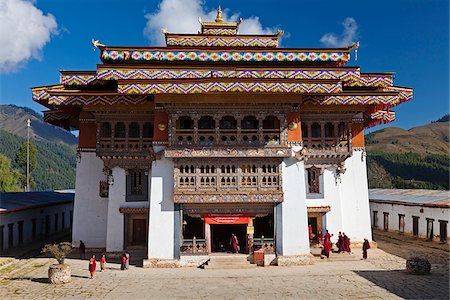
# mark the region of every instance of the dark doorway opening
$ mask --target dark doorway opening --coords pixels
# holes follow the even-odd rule
[[[132,244],[135,245],[145,245],[146,243],[146,238],[147,234],[146,229],[146,223],[147,223],[146,219],[133,219],[132,222]]]
[[[318,222],[317,217],[308,217],[309,236],[310,242],[315,241],[317,240],[318,236]]]
[[[226,225],[211,225],[211,234],[213,242],[211,246],[213,252],[232,252],[230,244],[230,239],[232,234],[234,233],[238,240],[240,249],[239,253],[248,253],[247,244],[247,236],[246,232],[247,224],[228,224]]]

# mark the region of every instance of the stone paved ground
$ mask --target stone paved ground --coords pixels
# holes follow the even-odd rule
[[[55,286],[46,283],[47,267],[53,260],[46,258],[37,258],[22,261],[26,266],[16,271],[0,274],[0,299],[53,299],[57,298],[72,299],[95,298],[122,299],[202,299],[206,298],[221,299],[377,299],[396,299],[400,298],[415,299],[449,299],[449,272],[439,264],[433,264],[432,274],[425,276],[413,276],[404,271],[405,262],[403,258],[386,252],[380,249],[370,249],[368,261],[360,260],[360,250],[355,249],[355,254],[333,254],[330,260],[317,260],[315,265],[299,267],[272,267],[238,270],[205,270],[192,268],[176,269],[144,269],[132,266],[129,271],[121,271],[118,264],[108,264],[106,272],[101,273],[97,272],[96,277],[92,280],[88,278],[87,261],[72,259],[66,261],[72,268],[72,282],[65,285]],[[380,240],[380,248],[402,249],[408,247],[408,243],[394,244]],[[441,254],[448,259],[448,251]],[[427,251],[417,246],[414,250]]]

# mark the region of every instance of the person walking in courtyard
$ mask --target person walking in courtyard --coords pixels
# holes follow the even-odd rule
[[[350,240],[346,234],[344,232],[343,234],[343,239],[342,237],[343,243],[343,251],[346,252],[350,253]]]
[[[80,255],[80,259],[85,259],[85,245],[82,240],[80,240],[79,251]]]
[[[337,243],[338,253],[340,253],[344,251],[344,242],[343,237],[341,232],[339,232],[338,240]]]
[[[127,259],[126,255],[127,254],[123,253],[121,261],[121,270],[125,270],[126,269]]]
[[[101,267],[100,272],[101,272],[105,270],[106,258],[104,254],[103,254],[100,259],[100,269]]]
[[[92,256],[89,261],[89,267],[90,277],[92,280],[94,276],[96,271],[96,261],[95,254],[93,255]]]
[[[328,259],[329,258],[329,254],[331,250],[331,243],[329,239],[327,238],[325,238],[323,245],[322,256],[321,254],[321,259],[325,258],[324,257],[325,255]]]
[[[363,248],[362,246],[363,254],[363,259],[366,260],[367,258],[367,252],[369,248],[370,250],[370,244],[368,240],[366,239],[364,239]]]
[[[129,252],[127,251],[125,251],[126,261],[125,265],[125,269],[127,270],[129,269],[130,257]]]
[[[230,243],[232,250],[233,253],[238,253],[239,249],[239,243],[237,238],[233,232],[230,239]]]

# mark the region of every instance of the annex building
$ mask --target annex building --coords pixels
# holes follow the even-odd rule
[[[371,229],[364,143],[364,128],[393,121],[396,117],[391,108],[412,98],[412,89],[393,86],[393,73],[362,73],[359,67],[347,66],[354,45],[344,48],[279,48],[279,42],[282,32],[272,35],[238,35],[239,22],[225,22],[219,8],[215,22],[201,22],[199,34],[177,34],[165,32],[166,47],[107,46],[94,42],[100,51],[101,64],[93,71],[61,71],[61,84],[34,88],[33,99],[49,109],[44,113],[46,122],[67,128],[79,128],[79,137],[73,234],[74,243],[83,240],[88,248],[105,248],[109,253],[138,248],[146,250],[149,264],[177,260],[186,255],[227,251],[231,234],[237,234],[241,252],[248,253],[261,248],[276,255],[279,264],[301,264],[308,260],[310,251],[308,224],[316,234],[327,229],[333,233],[344,231],[355,244],[371,237]]]

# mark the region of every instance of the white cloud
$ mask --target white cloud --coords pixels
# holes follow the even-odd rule
[[[204,21],[213,21],[216,17],[217,10],[215,9],[208,11],[205,7],[205,3],[201,0],[162,0],[158,8],[155,12],[146,14],[147,23],[144,31],[144,35],[152,44],[161,45],[165,44],[164,36],[161,32],[162,27],[173,33],[197,33],[200,29],[200,25],[198,21],[199,16]],[[239,33],[244,34],[269,34],[276,33],[278,29],[265,27],[264,28],[257,16],[253,16],[243,20],[239,27]],[[229,10],[221,8],[224,21],[237,21],[241,16],[237,13],[231,14]]]
[[[347,17],[342,24],[344,28],[343,32],[338,36],[334,33],[328,33],[322,36],[320,40],[325,46],[330,47],[344,47],[349,46],[357,41],[358,37],[358,26],[355,19],[351,17]]]
[[[1,22],[0,27],[0,72],[8,72],[13,71],[19,68],[28,60],[32,58],[36,59],[40,59],[40,52],[47,42],[49,42],[52,35],[57,33],[57,22],[52,14],[44,15],[43,12],[36,7],[34,2],[23,0],[0,0],[0,18]]]

